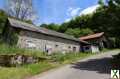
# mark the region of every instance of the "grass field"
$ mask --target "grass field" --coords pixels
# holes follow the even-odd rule
[[[43,61],[42,61],[38,63],[26,65],[24,65],[20,67],[10,67],[12,68],[6,67],[0,67],[0,79],[23,79],[27,77],[35,75],[48,70],[62,65],[65,64],[70,63],[79,59],[84,58],[88,56],[92,55],[94,54],[88,53],[72,53],[74,52],[67,54],[59,54],[61,53],[54,54],[50,56],[48,56],[39,51],[34,50],[30,50],[20,49],[15,47],[11,47],[6,45],[0,45],[0,55],[17,54],[22,54],[34,56],[44,57],[48,57],[50,59]]]
[[[26,65],[22,67],[20,67],[14,68],[16,67],[12,68],[8,68],[2,67],[0,69],[0,79],[24,79],[26,77],[34,75],[47,70],[52,68],[56,66],[53,64],[51,64],[47,62],[42,62],[40,63],[33,64],[29,65]]]

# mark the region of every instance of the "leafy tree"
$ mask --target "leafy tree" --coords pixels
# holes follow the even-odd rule
[[[107,0],[107,3],[104,3],[103,0],[99,0],[99,2],[98,2],[101,6],[92,14],[85,15],[79,16],[78,16],[74,19],[73,19],[70,21],[66,23],[64,23],[59,26],[59,30],[57,31],[64,33],[75,36],[76,37],[82,36],[98,32],[105,32],[105,34],[108,38],[109,41],[110,39],[110,43],[112,47],[120,47],[120,43],[119,45],[120,39],[120,31],[119,33],[120,29],[120,0]]]
[[[71,29],[73,28],[68,28],[66,32],[65,33],[69,35],[71,35],[75,37],[79,37],[80,31],[80,29],[79,28]]]
[[[43,24],[41,25],[40,26],[40,27],[44,27],[47,28],[49,26],[47,24]]]
[[[56,31],[60,30],[59,29],[59,25],[57,24],[52,23],[50,24],[46,25],[48,24],[43,24],[39,27],[42,27]]]
[[[103,0],[99,0],[98,3],[99,5],[104,6],[104,4]]]
[[[80,31],[79,38],[80,36],[84,36],[95,33],[90,29],[88,28],[85,29],[81,29]]]
[[[3,28],[5,25],[7,17],[7,14],[2,10],[0,10],[0,35],[2,32]]]
[[[58,31],[64,33],[68,28],[69,23],[65,23],[61,24]]]
[[[65,33],[69,35],[71,35],[77,38],[79,38],[81,36],[90,35],[88,34],[93,34],[93,31],[88,28],[84,29],[77,28],[73,29],[72,28],[68,28],[66,32]]]

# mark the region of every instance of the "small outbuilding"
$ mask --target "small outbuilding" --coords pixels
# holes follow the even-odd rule
[[[83,51],[100,52],[100,50],[101,50],[107,47],[107,41],[105,37],[104,32],[101,32],[101,33],[96,33],[97,34],[87,35],[87,36],[83,36],[83,37],[78,38],[80,39],[80,41],[84,41],[87,42],[86,44],[84,43],[84,44],[82,44],[82,48],[81,48]],[[88,44],[87,44],[88,43]]]

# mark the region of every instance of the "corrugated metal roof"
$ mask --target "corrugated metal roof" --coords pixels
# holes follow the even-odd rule
[[[80,40],[76,38],[75,38],[72,36],[61,33],[55,31],[49,30],[45,28],[41,27],[38,27],[34,25],[23,22],[15,19],[9,18],[8,19],[8,20],[11,26],[17,28],[23,29],[36,32],[45,34],[54,36],[62,38],[71,40],[80,42]]]

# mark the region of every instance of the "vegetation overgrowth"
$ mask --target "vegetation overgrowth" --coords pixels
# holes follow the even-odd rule
[[[53,55],[48,55],[37,50],[32,50],[22,49],[15,47],[13,47],[3,44],[1,45],[0,46],[0,55],[12,55],[17,54],[26,55],[40,57],[46,58],[47,56],[47,61],[46,59],[34,64],[25,64],[19,67],[5,67],[1,66],[0,69],[0,79],[23,79],[27,77],[32,76],[39,73],[43,72],[52,68],[54,68],[60,66],[64,64],[72,63],[72,62],[82,58],[84,58],[88,56],[92,55],[94,54],[88,53],[76,53],[72,52],[68,54],[57,53],[51,54]]]

